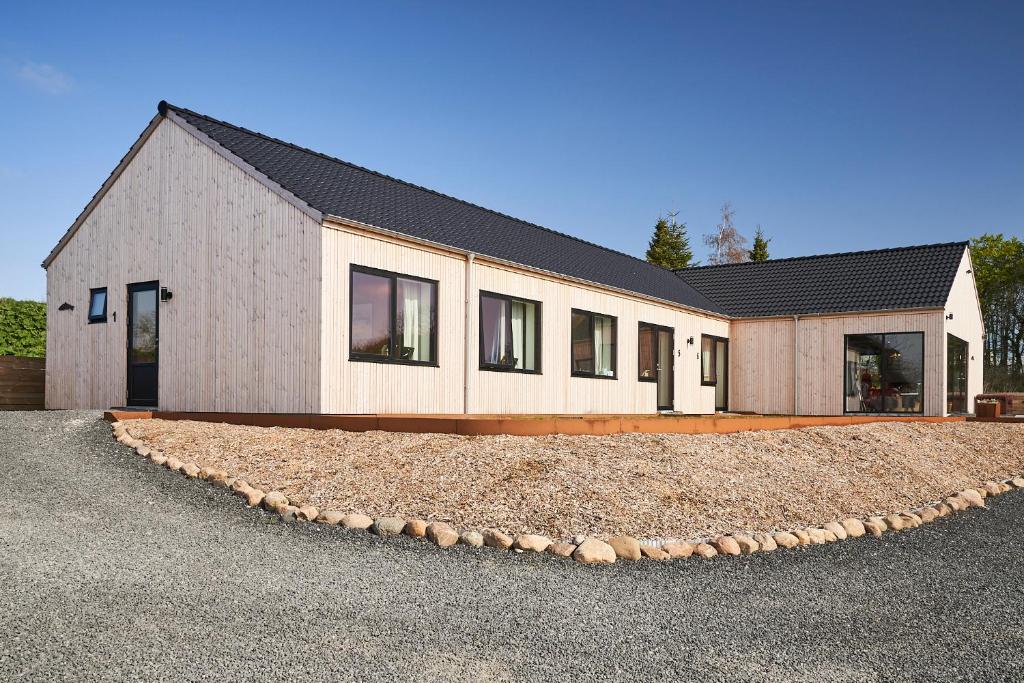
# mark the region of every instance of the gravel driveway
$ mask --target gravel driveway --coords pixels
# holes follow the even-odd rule
[[[286,526],[224,492],[157,467],[113,441],[97,413],[0,413],[0,680],[200,680],[489,680],[606,678],[785,680],[1019,680],[1024,678],[1024,493],[1002,495],[987,511],[977,509],[910,532],[747,558],[589,567],[544,556],[502,554],[459,546],[445,551],[406,539],[385,540],[336,528]]]

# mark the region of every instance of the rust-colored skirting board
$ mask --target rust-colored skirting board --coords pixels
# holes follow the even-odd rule
[[[175,420],[192,420],[269,427],[273,426],[358,431],[380,430],[394,432],[440,433],[472,435],[548,435],[552,434],[599,435],[622,433],[727,433],[745,431],[788,429],[815,426],[839,426],[883,421],[948,422],[964,421],[965,417],[836,416],[548,416],[444,415],[335,415],[146,411],[123,411],[111,410],[104,415],[108,421],[153,418]]]

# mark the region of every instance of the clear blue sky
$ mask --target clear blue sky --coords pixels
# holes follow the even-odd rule
[[[761,223],[775,257],[965,239],[989,230],[1024,235],[1024,3],[869,2],[865,3],[438,3],[418,2],[238,4],[176,2],[91,4],[17,3],[5,5],[0,28],[0,295],[43,299],[45,276],[39,264],[149,121],[160,98],[641,257],[658,214],[678,209],[701,259],[700,235],[714,228],[722,201],[732,201],[738,226],[748,235]]]

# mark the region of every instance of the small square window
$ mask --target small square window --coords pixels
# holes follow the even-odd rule
[[[88,323],[105,323],[107,318],[107,288],[95,288],[90,290],[90,299],[88,313]]]

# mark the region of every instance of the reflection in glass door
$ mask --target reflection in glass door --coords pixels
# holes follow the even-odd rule
[[[717,380],[715,388],[715,407],[716,411],[728,411],[728,341],[725,339],[716,339],[715,348],[715,362],[717,373]]]
[[[157,406],[158,349],[158,282],[147,282],[128,285],[127,356],[127,406]]]
[[[947,333],[947,412],[951,414],[968,412],[968,399],[967,395],[968,389],[968,342]]]
[[[657,411],[674,411],[674,328],[640,322],[638,340],[638,378],[640,382],[656,383],[656,395]]]
[[[659,328],[658,333],[658,348],[657,397],[658,410],[671,411],[674,403],[673,390],[674,377],[673,350],[674,345],[673,338],[673,331],[668,328]]]

